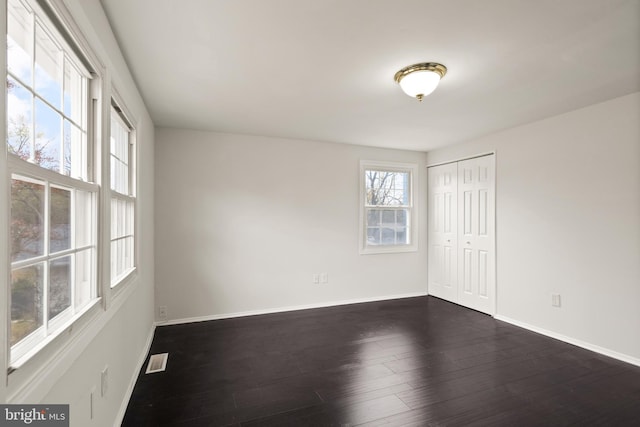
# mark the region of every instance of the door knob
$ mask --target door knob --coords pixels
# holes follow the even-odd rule
[[[468,245],[472,243],[469,241],[466,242],[467,246]]]

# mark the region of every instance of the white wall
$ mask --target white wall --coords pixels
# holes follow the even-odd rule
[[[84,327],[74,329],[60,337],[61,351],[38,356],[7,377],[3,374],[0,383],[0,402],[23,403],[71,403],[71,426],[111,426],[117,423],[131,384],[135,377],[153,330],[154,266],[153,250],[154,142],[154,127],[132,79],[98,0],[53,0],[59,4],[64,4],[105,69],[105,107],[109,104],[111,83],[115,87],[132,115],[131,119],[136,123],[139,149],[139,199],[138,224],[140,251],[137,279],[116,296],[104,295],[109,301],[108,308],[102,310]],[[109,366],[109,388],[106,396],[100,397],[100,372],[105,366]],[[6,228],[7,197],[4,184],[0,196],[0,220]],[[7,317],[4,311],[0,311],[0,338],[6,343]],[[7,349],[3,344],[0,348],[1,372],[6,372]],[[94,386],[97,391],[94,400],[94,418],[90,419],[89,395]],[[0,276],[0,295],[8,291],[7,273]],[[3,232],[1,256],[6,260],[6,240]],[[0,163],[4,175],[7,160],[3,154]],[[0,49],[4,51],[6,42],[3,36],[0,40]],[[0,7],[4,15],[6,0],[0,0]],[[4,118],[4,101],[0,112]],[[0,63],[4,70],[4,58]]]
[[[426,230],[422,215],[420,226],[419,252],[396,254],[359,255],[359,159],[416,163],[420,166],[417,192],[419,203],[424,204],[425,154],[407,151],[377,149],[339,144],[156,128],[156,306],[167,306],[169,320],[206,317],[259,310],[274,310],[289,307],[378,298],[395,295],[426,293]],[[312,285],[313,273],[328,272],[329,284]]]
[[[508,130],[467,143],[428,153],[428,163],[433,164],[492,150],[497,150],[497,310],[499,317],[603,350],[640,365],[640,92],[627,96],[527,125]],[[551,293],[561,293],[562,308],[551,308]]]

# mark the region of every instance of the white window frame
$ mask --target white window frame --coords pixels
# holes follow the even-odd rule
[[[10,345],[10,334],[6,336],[7,342],[9,371],[11,372],[23,365],[60,336],[95,307],[99,306],[101,298],[99,284],[99,261],[100,254],[98,238],[99,223],[98,218],[100,185],[98,176],[95,172],[98,165],[95,155],[99,140],[94,121],[99,117],[98,105],[100,77],[88,70],[85,65],[91,62],[77,47],[73,47],[66,41],[72,38],[66,25],[62,22],[53,22],[49,14],[35,0],[19,0],[35,13],[37,21],[60,48],[76,69],[80,70],[86,79],[85,109],[86,119],[86,152],[83,158],[86,163],[86,181],[59,173],[29,162],[7,152],[7,172],[4,178],[8,188],[13,176],[25,181],[34,180],[45,184],[45,200],[44,215],[47,219],[44,224],[44,255],[12,262],[10,252],[5,261],[8,267],[7,288],[7,320],[11,324],[11,286],[10,271],[44,262],[46,267],[53,260],[92,249],[90,287],[89,301],[81,307],[75,307],[74,293],[76,274],[73,268],[70,279],[71,293],[71,305],[55,317],[47,326],[46,322],[14,345]],[[49,211],[50,191],[51,187],[61,187],[73,191],[82,191],[91,194],[93,198],[90,217],[91,227],[88,245],[76,246],[52,254],[48,246],[49,234]],[[75,215],[74,202],[72,197],[71,212],[71,223],[75,224]],[[48,313],[47,298],[43,298],[42,311]],[[45,282],[42,286],[46,287],[48,272],[44,271]],[[5,67],[5,76],[9,78],[9,70]],[[23,84],[32,82],[24,82],[14,76],[19,83]],[[11,196],[9,191],[8,201],[11,206]],[[5,120],[4,124],[6,133],[8,123]],[[30,91],[35,94],[35,89],[31,87]],[[56,109],[64,117],[68,116]]]
[[[128,130],[128,194],[124,194],[111,188],[111,155],[111,146],[109,142],[108,154],[109,161],[107,166],[109,175],[104,192],[106,196],[104,202],[109,214],[109,230],[108,235],[109,245],[108,254],[109,286],[112,291],[118,291],[131,281],[137,271],[138,259],[137,218],[138,214],[137,199],[137,135],[135,127],[130,119],[131,115],[124,105],[115,91],[112,98],[109,119],[109,141],[111,137],[111,121],[115,119]],[[113,253],[110,245],[114,240],[119,240],[130,237],[134,240],[131,248],[132,266],[114,277],[111,273],[113,270],[111,266]],[[112,229],[114,225],[114,218],[112,218],[111,203],[116,200],[132,204],[131,233],[113,238]]]
[[[360,254],[382,254],[395,253],[414,252],[418,250],[418,214],[415,199],[415,194],[416,184],[418,177],[418,165],[411,163],[389,162],[382,161],[360,160],[360,177],[359,190],[360,194],[359,198],[360,202],[359,229],[359,250]],[[365,174],[369,170],[409,173],[409,185],[408,204],[400,206],[385,206],[380,208],[392,210],[408,210],[407,232],[409,243],[405,244],[381,245],[372,245],[368,244],[367,233],[367,210],[376,207],[367,205],[366,190],[366,181]]]

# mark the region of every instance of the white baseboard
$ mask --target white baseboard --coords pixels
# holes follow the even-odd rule
[[[137,363],[135,372],[131,379],[120,406],[114,425],[121,425],[124,419],[125,413],[139,375],[139,373],[143,365],[150,350],[153,341],[155,330],[155,324],[151,329],[142,352]]]
[[[353,304],[415,297],[426,296],[427,292],[421,292],[417,293],[413,293],[374,297],[348,300],[334,301],[294,306],[288,306],[276,308],[229,313],[217,314],[195,317],[169,320],[156,322],[156,326],[164,326],[223,319],[278,313],[293,311]]]
[[[618,360],[638,366],[640,366],[640,359],[602,347],[570,337],[551,331],[541,328],[519,321],[504,316],[498,315],[494,317],[496,319],[546,336],[592,351],[593,351]]]

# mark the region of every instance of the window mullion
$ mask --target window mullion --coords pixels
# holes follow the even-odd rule
[[[30,152],[29,161],[35,163],[36,149],[36,98],[32,91],[31,96],[30,133]],[[31,74],[35,74],[35,69],[33,69]],[[35,58],[35,52],[34,55]]]
[[[64,119],[65,119],[64,115],[59,115],[60,128],[60,132],[59,136],[60,140],[59,165],[58,172],[63,175],[65,174],[65,152],[64,129]]]
[[[39,180],[45,180],[53,184],[69,188],[75,188],[89,192],[96,192],[100,189],[96,183],[82,181],[41,167],[35,164],[26,161],[14,155],[8,155],[8,164],[11,173],[25,176],[27,178],[35,178]]]
[[[114,190],[111,190],[111,199],[115,199],[122,200],[128,202],[135,202],[136,198],[133,196],[123,194],[118,192]]]
[[[128,132],[127,145],[128,158],[129,166],[127,171],[128,173],[128,195],[134,197],[135,197],[136,193],[135,188],[135,179],[134,175],[136,168],[132,166],[135,165],[135,161],[136,157],[134,152],[135,146],[133,139],[133,132]]]
[[[44,262],[43,275],[43,299],[42,297],[43,324],[46,337],[49,329],[48,322],[49,287],[50,273],[50,236],[51,200],[51,190],[49,181],[45,181],[44,213],[43,217],[44,225],[44,244],[43,242],[44,250],[44,254],[47,258]]]
[[[31,52],[31,81],[29,87],[32,94],[31,97],[31,110],[30,125],[31,147],[30,160],[35,161],[36,140],[35,109],[36,106],[35,101],[35,95],[34,95],[36,67],[35,68],[36,60],[36,20],[35,11],[32,10],[30,15],[31,33],[31,41],[32,45]]]
[[[42,255],[23,260],[11,262],[11,270],[16,270],[27,267],[39,264],[44,262],[48,259],[48,255]]]
[[[73,313],[77,312],[76,301],[76,292],[75,288],[76,280],[76,268],[77,256],[75,254],[70,257],[69,287],[70,285],[70,303],[69,307]]]
[[[60,113],[59,111],[60,117],[57,119],[60,120],[60,151],[58,154],[58,170],[63,176],[65,171],[64,156],[64,121],[65,117],[64,110],[64,83],[65,85],[64,70],[65,55],[63,49],[60,49],[58,53],[58,75],[62,76],[62,81],[60,87]]]

